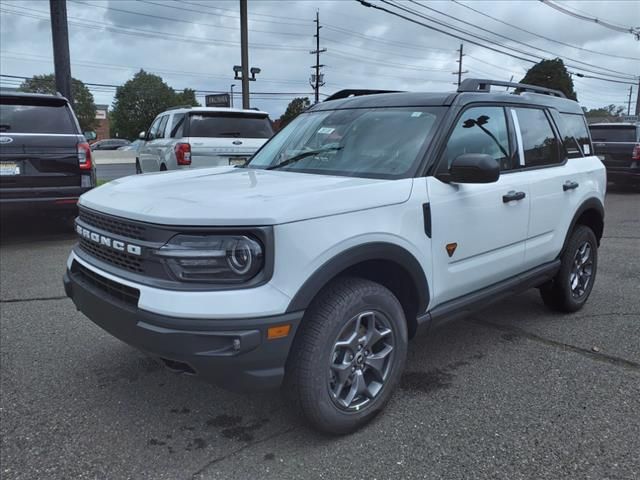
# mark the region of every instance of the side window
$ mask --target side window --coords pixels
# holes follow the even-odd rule
[[[160,125],[159,123],[157,134],[156,132],[156,138],[164,138],[165,136],[165,131],[166,127],[169,117],[169,115],[165,115],[161,117]]]
[[[159,117],[154,120],[154,121],[148,131],[146,140],[152,140],[156,138],[157,138],[157,133],[161,118]]]
[[[584,117],[581,115],[576,114],[560,113],[559,129],[569,158],[579,158],[583,156],[590,156],[592,152],[589,135]]]
[[[173,117],[171,126],[170,135],[171,138],[179,138],[183,136],[183,127],[185,119],[185,114],[175,114]]]
[[[510,151],[509,138],[504,108],[495,106],[488,106],[484,107],[473,107],[463,112],[449,138],[444,154],[445,162],[440,163],[440,168],[448,170],[454,159],[460,155],[470,153],[477,153],[488,154],[500,164],[501,170],[509,170],[515,167]]]
[[[515,108],[521,133],[524,153],[524,162],[526,167],[531,167],[557,164],[561,162],[560,155],[560,143],[556,137],[547,117],[544,110],[533,108]]]

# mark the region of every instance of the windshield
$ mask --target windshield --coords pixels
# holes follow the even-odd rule
[[[51,101],[27,98],[6,98],[2,97],[0,105],[0,132],[9,133],[62,134],[77,134],[78,132],[66,103],[62,101]]]
[[[422,149],[431,138],[438,119],[444,109],[440,107],[390,107],[386,108],[354,109],[310,112],[300,115],[269,142],[253,157],[247,168],[277,169],[291,171],[332,175],[384,178],[400,178],[408,174],[415,164]]]
[[[194,112],[189,115],[189,122],[188,131],[190,137],[205,137],[210,138],[214,137],[233,138],[258,138],[262,139],[269,138],[273,135],[271,124],[267,116],[263,115],[239,114],[215,112]]]

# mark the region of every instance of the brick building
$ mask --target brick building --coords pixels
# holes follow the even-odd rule
[[[109,106],[105,104],[96,104],[96,116],[97,124],[95,130],[97,136],[96,140],[100,140],[110,138],[110,129],[108,112]]]

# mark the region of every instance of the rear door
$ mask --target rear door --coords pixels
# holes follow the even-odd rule
[[[0,188],[60,187],[81,186],[81,181],[77,143],[84,141],[71,110],[64,99],[11,96],[0,96]]]
[[[501,174],[497,182],[485,184],[468,184],[446,183],[435,177],[428,177],[427,182],[432,222],[432,255],[434,267],[434,299],[438,304],[459,297],[513,276],[522,272],[529,217],[530,199],[528,180],[519,170],[515,140],[508,130],[509,120],[503,107],[488,105],[468,108],[460,116],[449,138],[438,168],[439,172],[446,172],[454,158],[461,154],[474,153],[490,154],[501,166]]]
[[[188,142],[191,146],[192,159],[191,168],[243,164],[273,135],[271,123],[267,115],[258,113],[196,111],[189,113],[187,119],[188,123],[187,128]]]

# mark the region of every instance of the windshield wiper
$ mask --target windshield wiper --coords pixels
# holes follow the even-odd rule
[[[306,151],[294,156],[287,159],[279,163],[265,168],[267,170],[271,170],[286,166],[296,162],[305,158],[311,156],[326,152],[333,151],[337,151],[342,149],[344,147],[330,147],[326,148]]]

